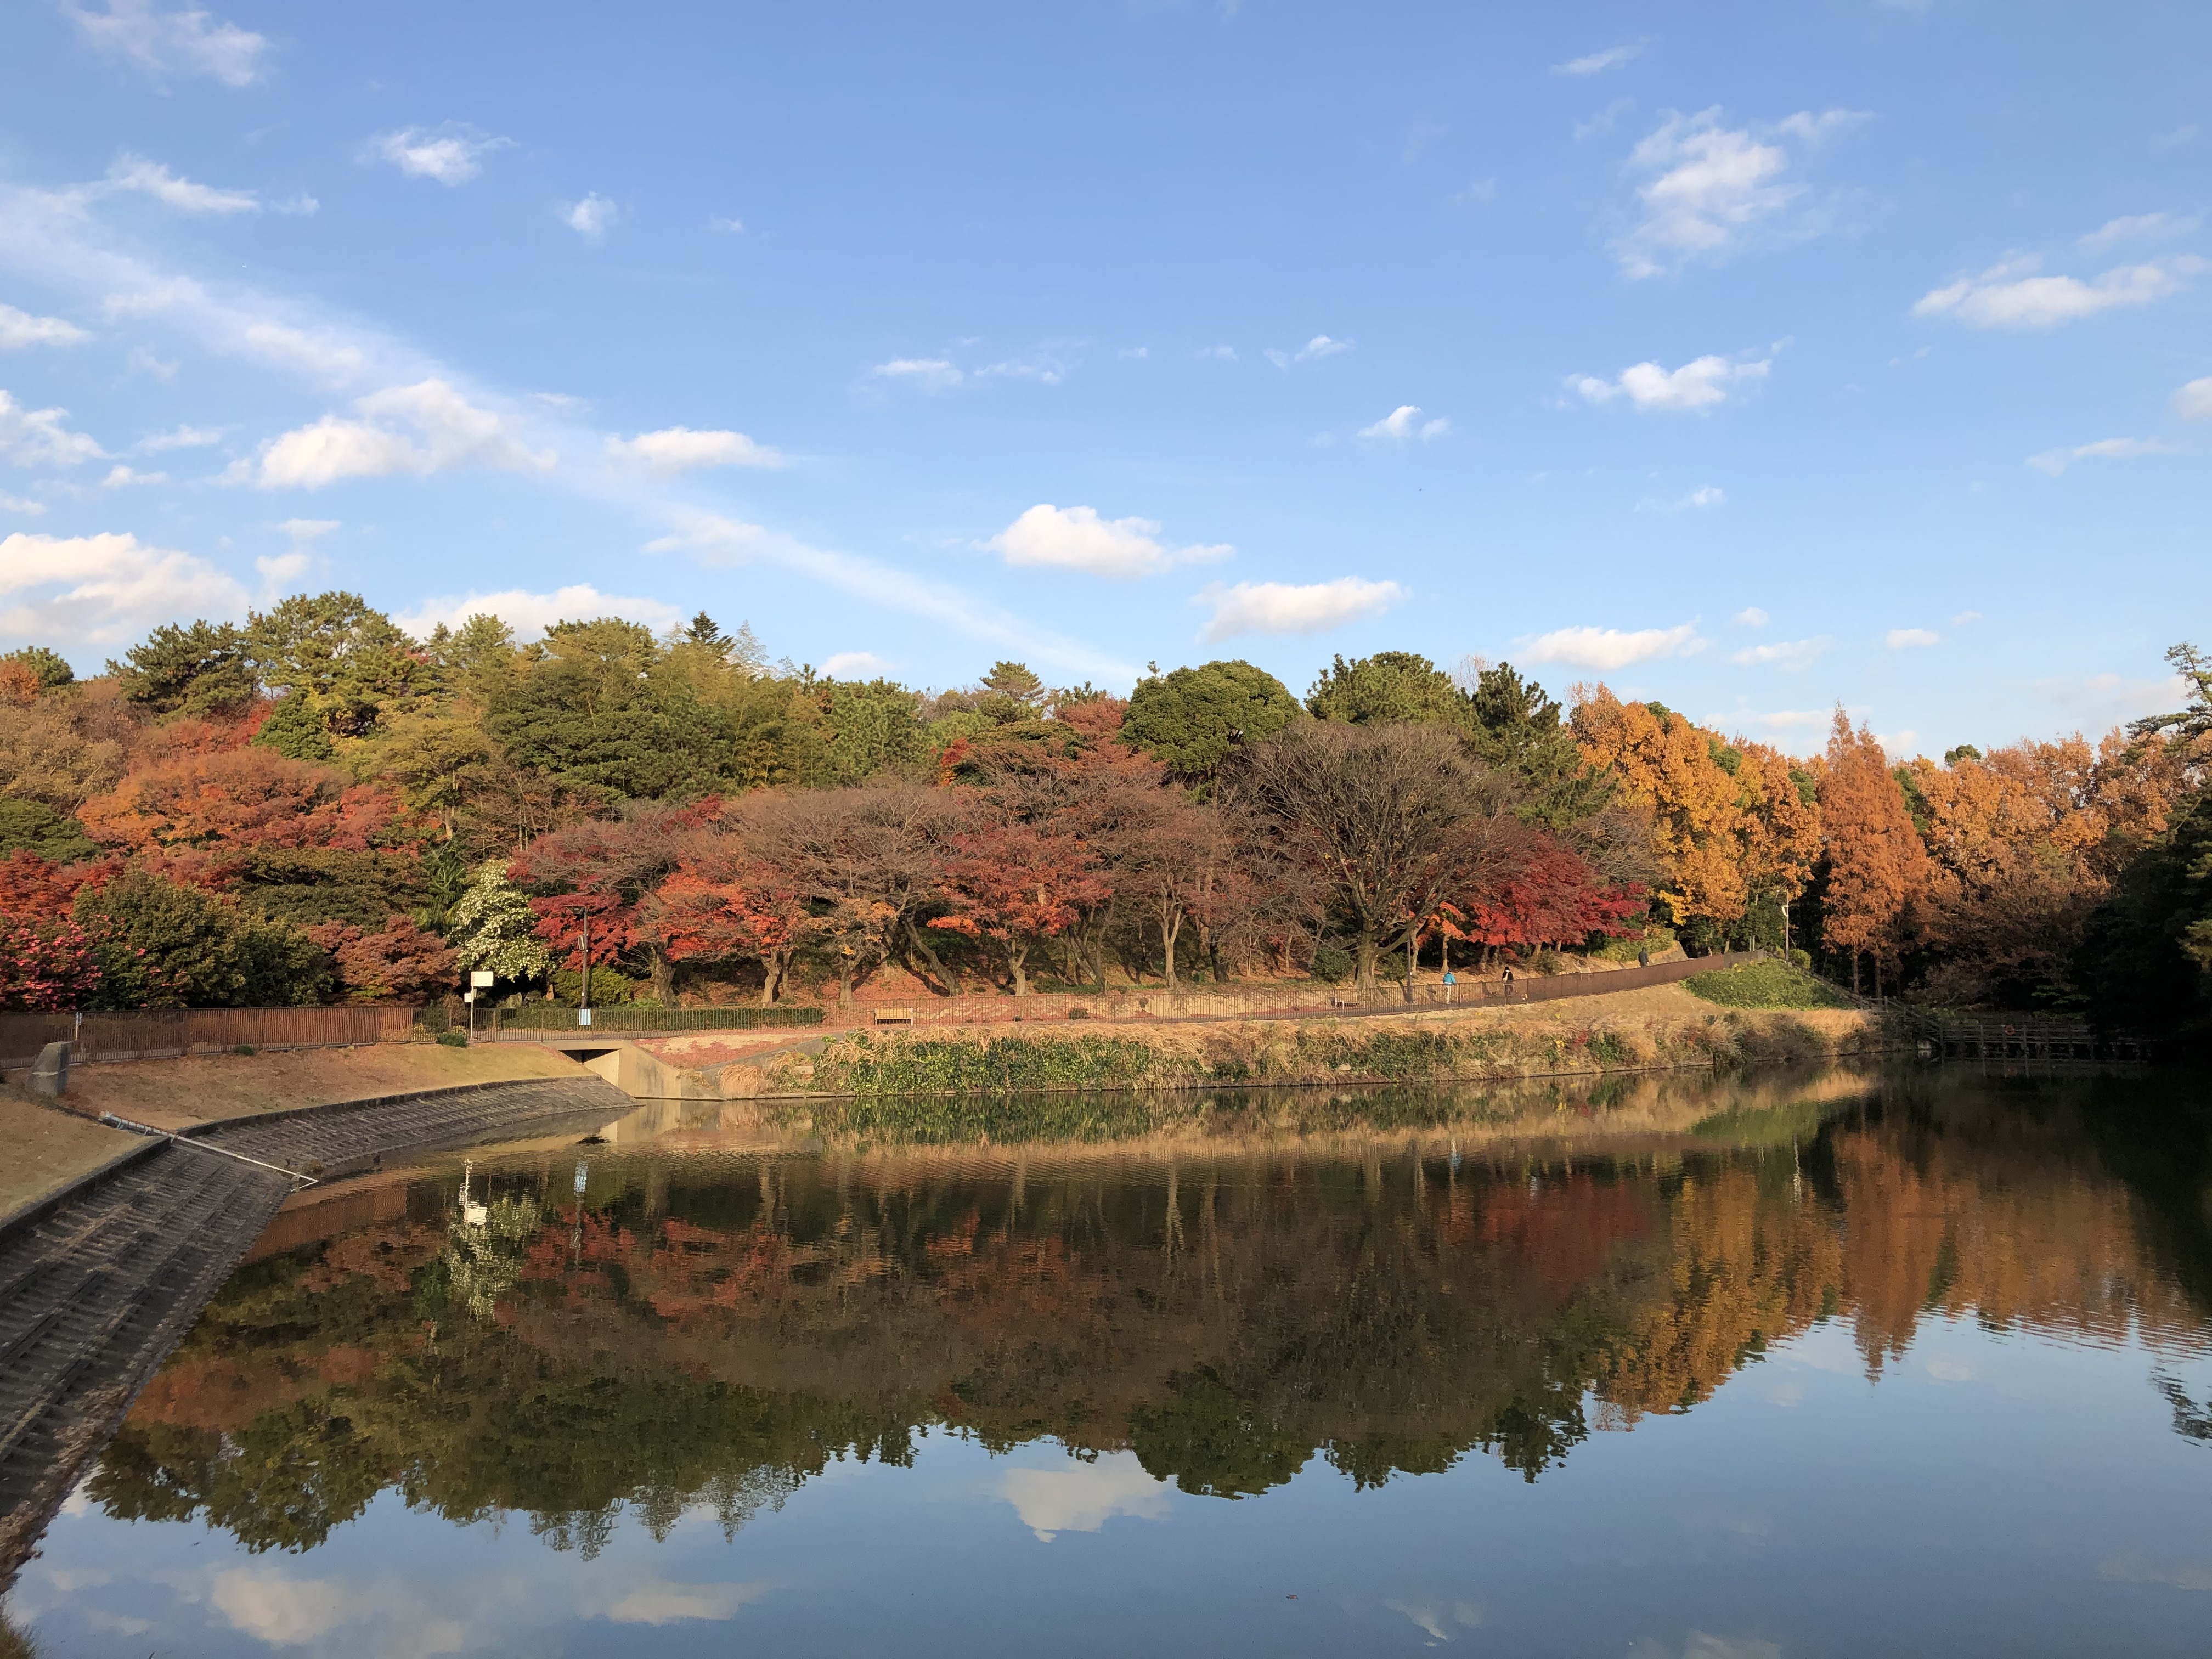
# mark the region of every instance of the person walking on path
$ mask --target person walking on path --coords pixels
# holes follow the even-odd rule
[[[1648,946],[1639,948],[1638,961],[1639,967],[1647,968],[1650,965],[1650,951]]]

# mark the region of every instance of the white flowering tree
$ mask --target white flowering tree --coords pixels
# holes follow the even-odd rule
[[[548,975],[552,965],[549,952],[535,933],[537,917],[523,894],[507,879],[503,862],[495,860],[482,866],[466,892],[448,914],[448,938],[462,970],[488,970],[502,981],[517,981]]]

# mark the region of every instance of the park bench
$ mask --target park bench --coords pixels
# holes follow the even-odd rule
[[[873,1011],[873,1024],[879,1026],[895,1024],[913,1025],[915,1019],[915,1010],[910,1006],[879,1007]]]
[[[1358,992],[1331,991],[1328,1006],[1332,1008],[1346,1007],[1357,1007],[1361,1006],[1361,999]]]

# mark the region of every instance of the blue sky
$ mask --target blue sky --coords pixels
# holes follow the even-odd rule
[[[969,682],[999,656],[1122,690],[1144,667],[1243,655],[1303,689],[1334,652],[1510,658],[1556,688],[1596,679],[1802,750],[1839,700],[1905,750],[2104,726],[2167,702],[2162,648],[2204,629],[2212,418],[2212,12],[2202,6],[1832,0],[1796,6],[1364,7],[1270,4],[310,7],[237,0],[21,0],[0,19],[0,643],[51,642],[88,670],[158,621],[234,614],[276,592],[347,586],[416,626],[489,608],[530,629],[578,613],[749,620],[772,655],[934,686]]]

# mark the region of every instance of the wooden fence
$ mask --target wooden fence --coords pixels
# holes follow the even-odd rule
[[[72,1042],[74,1060],[80,1061],[160,1058],[229,1051],[242,1046],[267,1049],[361,1045],[405,1036],[413,1024],[416,1010],[404,1006],[339,1006],[149,1010],[82,1014],[0,1013],[0,1066],[28,1066],[46,1042]]]

